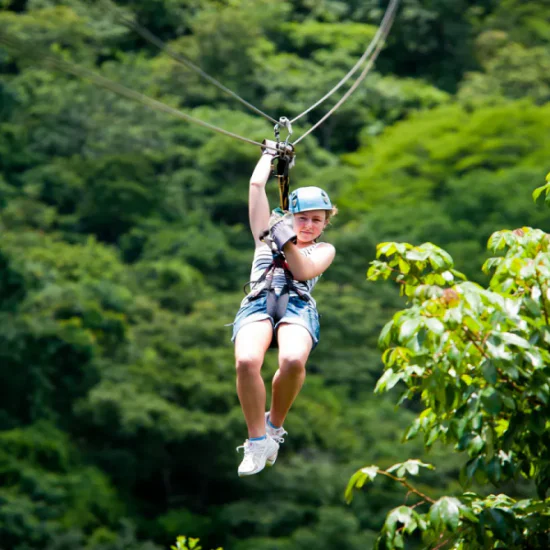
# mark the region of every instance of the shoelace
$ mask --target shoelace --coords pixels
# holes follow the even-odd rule
[[[247,439],[244,444],[237,447],[236,449],[237,453],[240,449],[244,449],[244,452],[245,456],[250,453],[252,452],[253,444],[252,442],[251,442]]]
[[[280,444],[284,443],[284,435],[288,435],[288,432],[282,428],[278,428],[275,433],[270,434],[272,439],[276,441],[279,445]]]

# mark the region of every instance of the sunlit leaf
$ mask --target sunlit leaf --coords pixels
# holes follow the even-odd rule
[[[402,324],[400,328],[399,335],[400,340],[405,342],[411,338],[416,332],[420,328],[421,320],[418,318],[414,318],[412,319],[408,319]]]
[[[448,497],[443,497],[431,506],[429,514],[430,521],[436,530],[448,529],[452,532],[456,531],[459,525],[460,515],[459,511],[460,503],[457,499]]]

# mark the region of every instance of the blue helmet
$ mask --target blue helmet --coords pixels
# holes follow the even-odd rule
[[[289,209],[292,214],[305,211],[316,210],[332,210],[333,206],[327,193],[319,187],[310,186],[296,189],[290,194],[289,201]]]

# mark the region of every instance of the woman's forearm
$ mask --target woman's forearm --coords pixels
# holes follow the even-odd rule
[[[335,250],[333,246],[327,243],[321,243],[310,256],[304,256],[297,245],[289,241],[284,247],[284,254],[290,270],[295,280],[303,281],[309,280],[322,274],[331,264],[335,256]]]
[[[267,183],[271,170],[271,165],[274,157],[268,154],[263,154],[260,158],[254,170],[250,179],[250,185],[259,185],[263,186]]]
[[[309,258],[304,256],[296,245],[292,243],[287,243],[284,248],[284,252],[286,260],[294,278],[302,281],[311,279],[319,274],[317,271],[316,266]]]
[[[259,160],[250,179],[249,196],[249,216],[250,228],[257,246],[260,242],[259,237],[262,231],[266,230],[268,226],[270,214],[269,202],[266,194],[265,187],[271,171],[271,163],[274,158],[270,155],[264,153]]]

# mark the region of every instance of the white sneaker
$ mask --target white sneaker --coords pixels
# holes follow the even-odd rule
[[[265,414],[266,434],[269,436],[280,445],[284,442],[284,437],[288,432],[282,427],[278,428],[274,428],[269,425],[269,412],[266,412]],[[268,457],[267,462],[267,466],[273,466],[277,458],[278,454],[278,450],[273,456]]]
[[[238,469],[238,475],[241,477],[255,474],[263,470],[266,464],[267,460],[277,455],[279,444],[268,434],[265,440],[257,441],[251,441],[247,439],[244,444],[238,447],[237,450],[244,448],[244,457]]]

